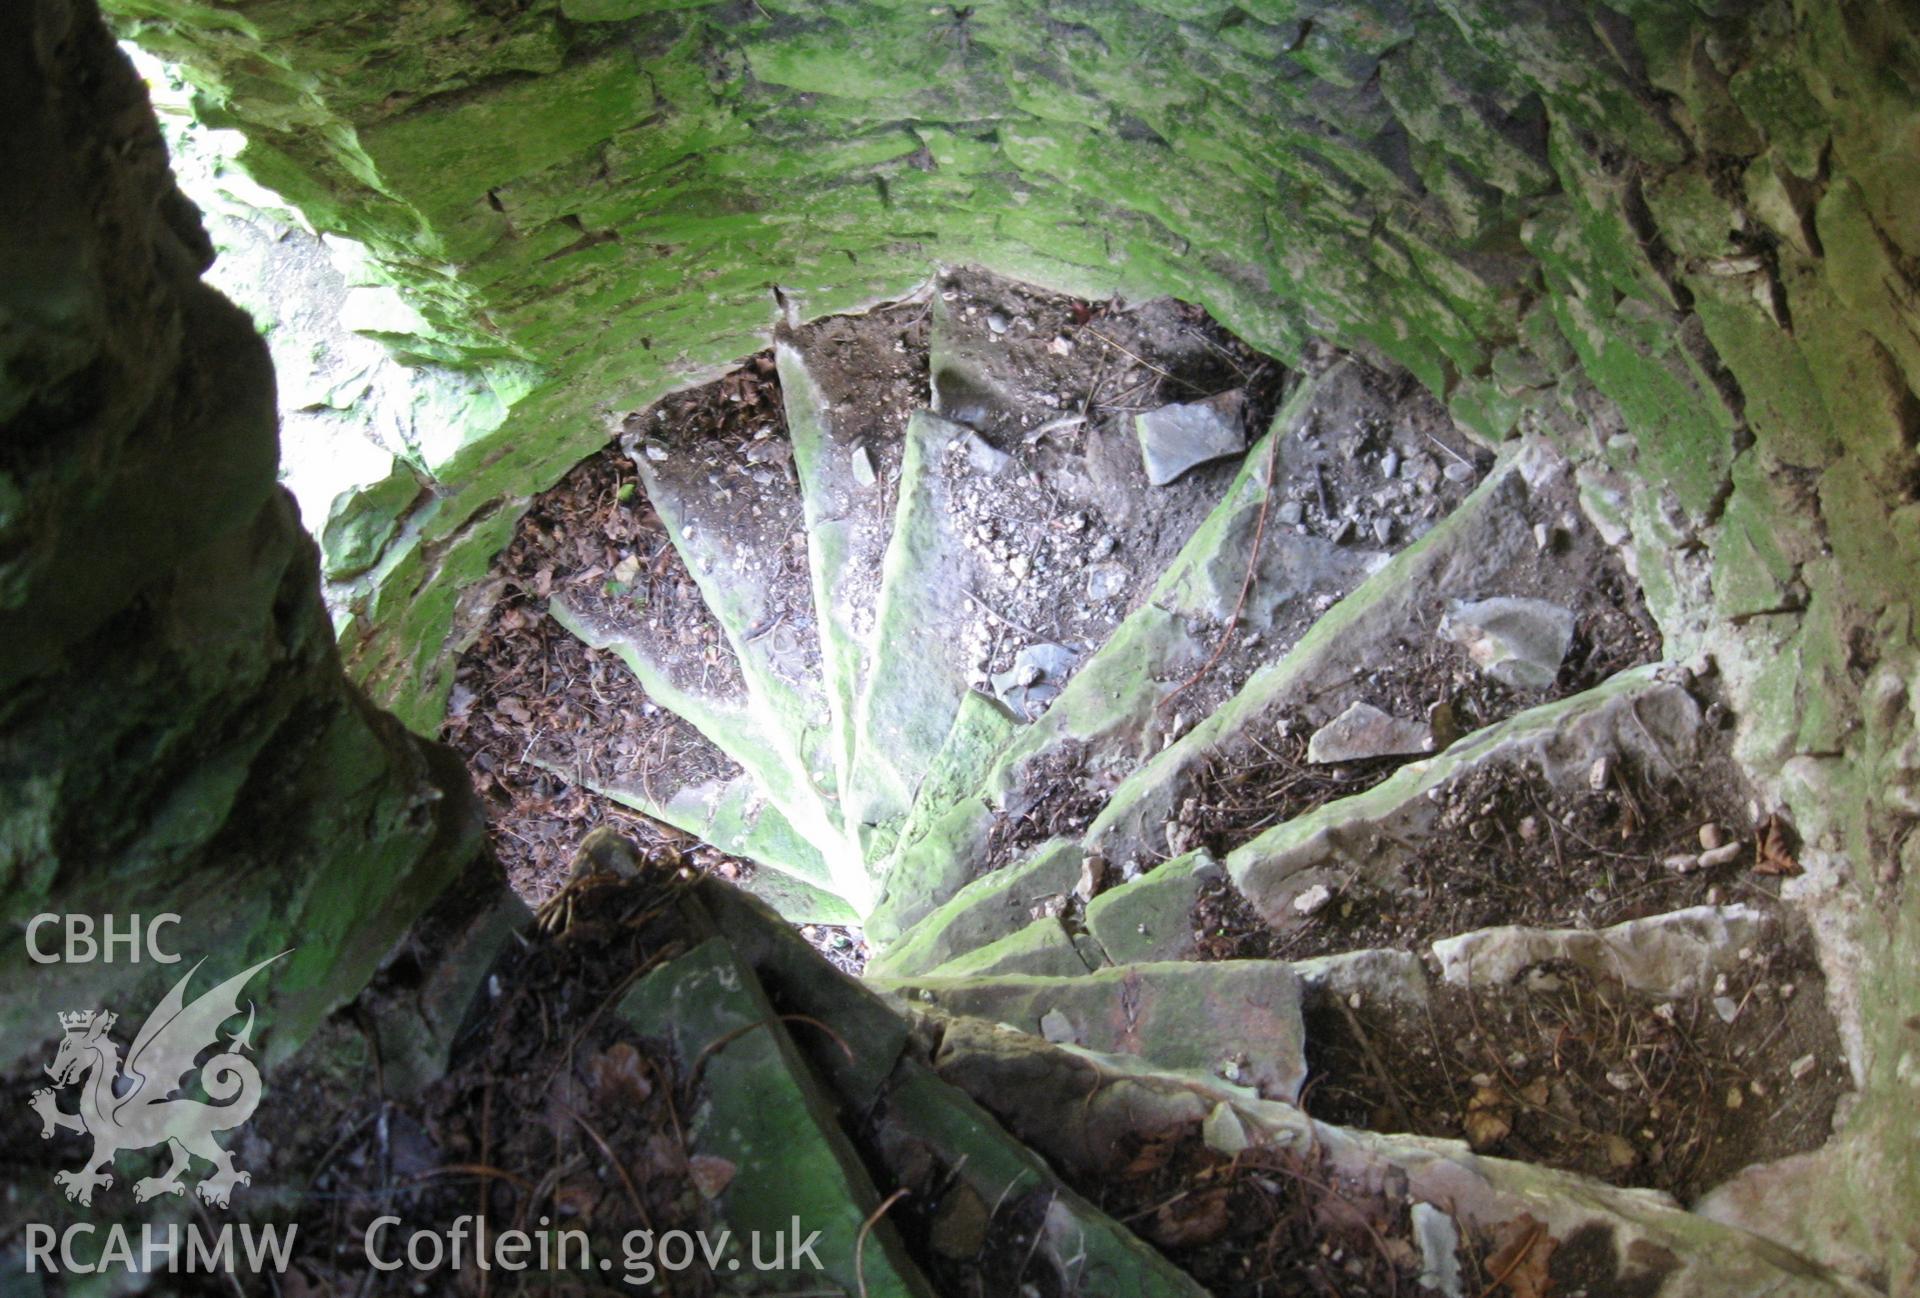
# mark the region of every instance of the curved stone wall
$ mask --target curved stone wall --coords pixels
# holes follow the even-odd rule
[[[1631,533],[1673,657],[1711,648],[1731,684],[1747,766],[1805,836],[1803,895],[1821,928],[1862,1093],[1840,1141],[1789,1176],[1757,1179],[1723,1209],[1898,1288],[1914,1280],[1916,1033],[1910,1022],[1920,910],[1904,891],[1904,871],[1920,866],[1920,696],[1911,593],[1920,574],[1920,326],[1914,258],[1920,254],[1920,51],[1912,18],[1891,5],[1511,1],[928,5],[755,0],[709,7],[630,0],[191,3],[111,0],[128,35],[195,70],[206,116],[249,132],[248,165],[319,224],[367,242],[411,305],[377,330],[397,349],[468,374],[473,400],[445,408],[468,432],[368,577],[343,642],[352,672],[416,728],[436,721],[461,612],[524,500],[605,439],[621,414],[762,344],[783,312],[808,317],[904,291],[938,262],[972,261],[1079,292],[1177,293],[1283,356],[1318,335],[1404,363],[1489,441],[1537,425],[1582,459],[1589,512]],[[10,611],[46,598],[10,557]]]

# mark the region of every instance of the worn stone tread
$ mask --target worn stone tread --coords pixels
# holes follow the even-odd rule
[[[605,625],[573,608],[567,601],[556,596],[548,608],[555,620],[590,647],[615,653],[635,675],[651,700],[690,723],[706,738],[741,765],[767,801],[777,808],[795,833],[816,846],[841,842],[839,827],[828,818],[807,775],[762,732],[759,716],[739,699],[724,699],[679,688],[636,636]],[[871,904],[872,886],[867,872],[842,852],[827,852],[828,883],[857,914]],[[805,867],[803,862],[789,861],[796,869]]]
[[[1401,864],[1417,855],[1439,820],[1439,803],[1431,794],[1474,771],[1504,764],[1527,764],[1552,785],[1565,787],[1587,778],[1596,759],[1632,752],[1670,770],[1690,767],[1700,719],[1700,705],[1681,687],[1662,680],[1665,669],[1658,664],[1625,672],[1584,693],[1536,707],[1463,739],[1442,754],[1407,764],[1373,789],[1319,806],[1307,814],[1275,826],[1227,855],[1225,863],[1235,886],[1275,929],[1284,931],[1305,920],[1291,905],[1303,891],[1322,882],[1340,888],[1359,878],[1390,884]]]
[[[713,937],[644,976],[621,1001],[617,1012],[629,1021],[669,1033],[678,1058],[699,1061],[724,1044],[727,1066],[703,1072],[702,1106],[688,1118],[687,1140],[693,1151],[726,1159],[736,1169],[722,1200],[735,1247],[744,1249],[751,1231],[770,1237],[799,1220],[820,1233],[817,1248],[823,1271],[845,1290],[907,1298],[931,1298],[934,1292],[890,1223],[878,1222],[880,1197],[859,1157],[838,1126],[831,1099],[809,1069],[755,975],[723,937]]]
[[[791,444],[778,431],[747,445],[746,454],[769,448],[764,461],[748,463],[735,449],[672,441],[670,435],[639,428],[622,439],[650,502],[738,661],[745,686],[745,702],[764,735],[785,762],[803,774],[805,788],[828,824],[837,823],[837,780],[812,587],[806,573],[801,487],[786,463],[794,456]]]
[[[768,903],[793,923],[856,924],[860,916],[833,889],[832,872],[814,844],[797,833],[777,808],[766,802],[749,776],[679,787],[663,802],[635,782],[576,777],[574,773],[550,763],[534,761],[538,765],[593,792],[681,830],[733,856],[739,857],[759,867],[741,886]]]
[[[1031,923],[1035,906],[1062,899],[1074,890],[1081,872],[1082,854],[1077,844],[1055,840],[1036,849],[1019,865],[984,877],[964,887],[884,948],[868,966],[869,977],[906,978],[925,972],[1007,936]]]
[[[1175,962],[1126,965],[1069,977],[1011,974],[874,980],[912,1004],[948,1014],[982,1018],[1099,1053],[1135,1056],[1161,1070],[1201,1074],[1245,1087],[1267,1099],[1295,1102],[1306,1077],[1305,1040],[1301,1017],[1301,981],[1285,962],[1248,960],[1207,964]]]

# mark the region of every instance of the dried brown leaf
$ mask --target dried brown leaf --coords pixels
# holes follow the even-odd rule
[[[1188,1247],[1210,1243],[1226,1231],[1230,1220],[1227,1189],[1220,1187],[1197,1194],[1187,1194],[1161,1206],[1154,1215],[1147,1232],[1154,1243],[1167,1248]]]
[[[1489,1148],[1504,1139],[1512,1130],[1512,1111],[1504,1096],[1495,1088],[1482,1086],[1478,1088],[1470,1099],[1463,1117],[1463,1128],[1470,1144],[1476,1151]]]
[[[1496,1238],[1499,1242],[1495,1252],[1486,1259],[1485,1267],[1495,1287],[1503,1289],[1513,1298],[1548,1298],[1552,1284],[1549,1269],[1550,1258],[1560,1242],[1549,1234],[1544,1224],[1525,1213],[1503,1227]]]
[[[1803,872],[1792,851],[1793,832],[1791,827],[1779,814],[1771,814],[1756,832],[1756,855],[1755,874],[1769,876],[1797,876]]]
[[[688,1159],[689,1178],[698,1192],[708,1200],[716,1198],[726,1190],[736,1173],[736,1165],[730,1161],[713,1155],[694,1155]]]

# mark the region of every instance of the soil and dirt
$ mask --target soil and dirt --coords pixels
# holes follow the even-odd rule
[[[1354,1006],[1325,993],[1307,1008],[1310,1077],[1302,1104],[1318,1119],[1367,1128],[1466,1139],[1481,1152],[1548,1165],[1622,1185],[1666,1190],[1687,1203],[1748,1165],[1814,1149],[1829,1136],[1835,1104],[1850,1086],[1808,941],[1801,937],[1748,951],[1738,970],[1697,995],[1669,1001],[1640,994],[1577,967],[1540,965],[1513,987],[1464,989],[1436,983],[1425,1010],[1375,998]]]
[[[583,462],[554,488],[536,498],[493,570],[502,591],[479,635],[459,663],[443,738],[461,752],[487,805],[489,834],[515,891],[539,903],[559,887],[574,849],[596,823],[611,822],[645,842],[660,841],[674,832],[585,789],[579,779],[654,785],[662,802],[679,786],[735,776],[740,768],[684,721],[651,702],[618,656],[586,647],[546,614],[548,599],[560,594],[584,607],[621,608],[621,617],[639,616],[631,594],[657,592],[646,608],[675,631],[654,643],[711,646],[719,633],[696,596],[684,597],[679,587],[692,584],[635,486],[632,465],[612,449]],[[618,595],[612,570],[634,553],[648,556],[647,572]]]
[[[1331,1294],[1415,1294],[1422,1267],[1405,1203],[1344,1186],[1319,1152],[1252,1148],[1231,1159],[1207,1147],[1196,1126],[1158,1139],[1136,1139],[1119,1174],[1105,1178],[1096,1199],[1106,1211],[1153,1244],[1219,1298],[1319,1298]]]
[[[1554,788],[1529,764],[1484,766],[1443,787],[1439,821],[1393,885],[1358,879],[1336,891],[1326,906],[1278,933],[1225,882],[1204,889],[1193,913],[1205,958],[1300,958],[1374,947],[1420,951],[1438,939],[1494,925],[1596,928],[1701,904],[1741,901],[1772,907],[1780,878],[1755,874],[1756,852],[1743,851],[1721,866],[1692,867],[1702,850],[1701,830],[1708,825],[1728,842],[1753,841],[1746,787],[1722,754],[1680,773],[1622,756],[1606,761],[1604,787]],[[1690,863],[1684,872],[1668,864],[1682,856]]]

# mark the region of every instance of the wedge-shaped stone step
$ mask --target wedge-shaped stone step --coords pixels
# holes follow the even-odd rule
[[[603,613],[577,608],[571,601],[556,596],[548,609],[557,622],[590,647],[614,652],[633,673],[653,702],[687,721],[724,754],[738,762],[765,800],[778,810],[793,834],[817,847],[842,841],[838,826],[828,818],[807,774],[761,730],[761,715],[750,706],[739,674],[724,669],[712,673],[711,690],[702,689],[699,676],[690,677],[685,667],[663,662],[650,629],[615,621]],[[840,896],[857,914],[870,905],[872,886],[866,871],[849,852],[833,852],[824,859],[825,877],[807,880]],[[799,878],[812,860],[796,854],[783,862]],[[742,792],[743,806],[753,801]]]
[[[919,793],[888,854],[874,871],[883,895],[869,921],[890,936],[896,931],[893,916],[922,913],[950,892],[950,875],[938,865],[948,854],[964,847],[945,837],[953,822],[950,812],[963,801],[977,795],[985,775],[1021,725],[997,699],[972,690],[964,696],[949,733],[920,786]]]
[[[835,1029],[796,1041],[836,1100],[871,1166],[909,1194],[889,1214],[892,1219],[916,1216],[927,1245],[921,1264],[947,1292],[965,1292],[991,1264],[991,1253],[1012,1249],[1018,1256],[1008,1284],[1058,1281],[1058,1291],[1135,1298],[1202,1298],[1204,1289],[1064,1182],[963,1091],[939,1079],[910,1046],[907,1019],[872,987],[829,968],[793,929],[724,884],[709,879],[697,885],[701,903],[781,1007]]]
[[[1101,946],[1103,954],[1115,964],[1196,959],[1199,951],[1192,914],[1204,888],[1227,886],[1226,869],[1203,850],[1195,850],[1100,893],[1087,904],[1085,920],[1088,931]]]
[[[1445,429],[1462,447],[1451,477],[1432,459],[1439,436],[1424,406],[1396,403],[1380,391],[1383,378],[1351,361],[1298,386],[1264,438],[1248,452],[1221,499],[1156,578],[1148,599],[1132,611],[1036,722],[1015,734],[976,794],[961,798],[936,820],[924,843],[901,850],[885,897],[870,921],[869,937],[882,945],[969,879],[1008,863],[1030,844],[1067,828],[1051,822],[1070,803],[1081,827],[1101,809],[1114,784],[1263,664],[1290,649],[1319,616],[1386,562],[1390,553],[1465,497],[1477,472],[1467,458],[1465,436]],[[1373,508],[1362,481],[1382,494],[1404,491],[1434,515],[1397,529],[1342,527],[1341,496]],[[1353,434],[1338,428],[1365,428],[1381,459],[1363,478],[1363,458],[1339,452]],[[1399,466],[1421,461],[1433,482],[1402,480]]]
[[[1597,930],[1506,926],[1473,931],[1437,941],[1431,947],[1444,981],[1463,987],[1505,986],[1528,971],[1543,966],[1571,966],[1617,981],[1636,992],[1667,998],[1695,995],[1712,986],[1716,977],[1737,968],[1758,942],[1770,936],[1776,922],[1770,913],[1742,903],[1724,906],[1697,906],[1636,919]]]
[[[1158,1212],[1165,1193],[1138,1181],[1134,1151],[1153,1146],[1171,1159],[1208,1160],[1241,1192],[1293,1196],[1307,1180],[1328,1190],[1335,1211],[1376,1221],[1372,1246],[1402,1259],[1439,1293],[1470,1294],[1469,1279],[1503,1246],[1518,1247],[1514,1264],[1538,1265],[1544,1277],[1533,1291],[1734,1298],[1749,1294],[1863,1298],[1871,1291],[1766,1238],[1689,1213],[1659,1191],[1620,1189],[1589,1177],[1472,1153],[1463,1141],[1400,1135],[1377,1135],[1313,1120],[1293,1105],[1253,1098],[1217,1078],[1161,1071],[1124,1056],[1094,1055],[979,1020],[953,1020],[933,1059],[936,1074],[970,1094],[1074,1184],[1098,1184],[1111,1208],[1148,1229],[1163,1225],[1179,1231],[1183,1258],[1206,1259],[1189,1219]],[[1214,1248],[1243,1253],[1229,1223],[1205,1233]],[[1415,1275],[1395,1282],[1401,1292],[1415,1292]],[[1375,1292],[1392,1292],[1385,1276]]]
[[[1288,654],[1252,675],[1236,695],[1126,778],[1087,833],[1089,846],[1115,862],[1149,861],[1203,833],[1216,853],[1230,850],[1296,809],[1383,779],[1393,767],[1538,702],[1589,687],[1611,672],[1655,657],[1657,640],[1623,561],[1583,519],[1566,463],[1543,441],[1518,446],[1460,507],[1328,611]],[[1498,599],[1520,607],[1522,614],[1578,628],[1583,650],[1575,657],[1559,642],[1549,685],[1514,689],[1494,678],[1511,660],[1479,666],[1461,609],[1483,608]],[[1346,743],[1345,760],[1327,760],[1321,750],[1336,730]],[[1402,731],[1420,733],[1420,744],[1392,743]],[[1363,712],[1377,718],[1371,727],[1353,720]]]
[[[1226,857],[1226,867],[1237,889],[1274,930],[1284,935],[1305,925],[1326,923],[1322,911],[1341,897],[1402,898],[1409,909],[1421,909],[1420,900],[1461,883],[1429,868],[1441,843],[1466,838],[1469,845],[1489,842],[1498,829],[1492,814],[1498,790],[1508,787],[1606,794],[1623,765],[1677,779],[1695,768],[1702,751],[1701,708],[1685,688],[1662,679],[1665,668],[1650,666],[1621,674],[1585,694],[1535,708],[1472,736],[1438,756],[1413,762],[1365,793],[1325,804],[1258,836]],[[1581,844],[1561,841],[1560,827],[1548,816],[1536,816],[1533,830],[1541,836],[1529,852],[1542,876],[1566,873],[1565,859],[1580,855]],[[1598,874],[1575,883],[1574,893],[1606,881]],[[1545,889],[1520,882],[1520,900]],[[1655,871],[1650,880],[1656,886],[1668,880]]]
[[[1034,922],[1040,913],[1060,914],[1081,881],[1082,855],[1077,844],[1057,841],[1038,848],[1023,862],[983,878],[961,889],[870,962],[866,973],[871,977],[896,979],[916,976],[998,941]]]
[[[648,1032],[667,1037],[684,1067],[692,1070],[700,1104],[685,1117],[690,1148],[731,1165],[732,1174],[716,1205],[730,1229],[728,1244],[738,1252],[716,1272],[748,1269],[747,1241],[783,1237],[799,1223],[818,1233],[814,1251],[822,1272],[845,1291],[928,1298],[934,1293],[891,1224],[880,1219],[880,1199],[860,1159],[834,1120],[832,1102],[812,1075],[750,967],[741,962],[725,938],[713,937],[643,977],[619,1004],[618,1014]]]
[[[759,868],[740,885],[769,904],[793,923],[857,924],[860,917],[832,888],[832,872],[814,844],[798,834],[752,780],[740,773],[696,783],[674,782],[662,771],[645,780],[581,777],[552,763],[533,762],[590,791],[681,830],[731,856],[742,858]]]
[[[978,1017],[1102,1054],[1134,1056],[1170,1072],[1194,1072],[1250,1088],[1264,1098],[1295,1102],[1306,1076],[1305,1045],[1300,1013],[1301,983],[1290,966],[1278,961],[1235,961],[1210,964],[1137,964],[1069,977],[1016,976],[879,980],[879,987],[945,1014]]]
[[[832,727],[829,748],[841,782],[854,761],[853,717],[871,663],[870,648],[883,558],[891,532],[907,419],[926,402],[924,306],[908,304],[854,317],[831,317],[787,334],[776,342],[775,353],[808,539],[808,560],[820,646],[822,681]]]
[[[621,442],[638,471],[645,492],[734,653],[746,688],[746,702],[765,738],[785,763],[799,770],[825,821],[836,822],[837,781],[800,486],[782,412],[772,405],[740,431],[714,436],[664,417],[625,433]],[[762,401],[768,385],[763,382],[752,394]]]
[[[931,969],[926,976],[952,979],[1022,974],[1049,976],[1080,976],[1107,963],[1090,936],[1070,928],[1057,916],[1047,916],[992,942],[967,951]]]

